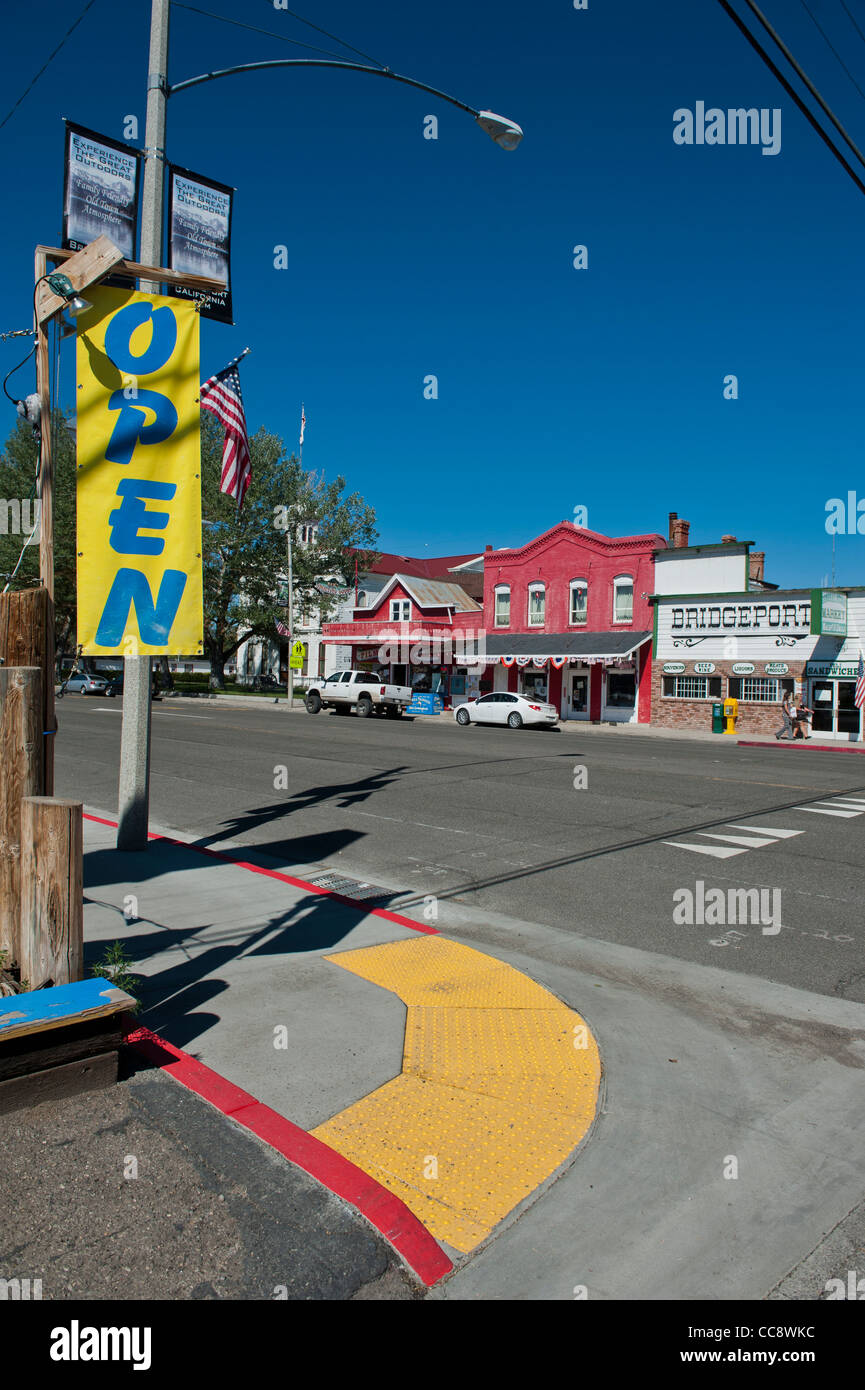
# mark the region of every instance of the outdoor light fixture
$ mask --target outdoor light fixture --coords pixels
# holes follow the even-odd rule
[[[69,277],[61,272],[53,272],[45,277],[47,283],[54,293],[64,298],[66,302],[64,307],[73,317],[91,308],[93,306],[76,292]]]
[[[481,127],[499,147],[509,151],[516,149],[523,137],[523,131],[519,125],[506,118],[489,111],[480,111],[476,117],[477,122]]]

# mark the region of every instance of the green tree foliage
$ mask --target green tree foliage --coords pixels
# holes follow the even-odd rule
[[[213,682],[223,684],[225,663],[250,636],[278,642],[277,623],[287,623],[287,535],[280,522],[294,527],[293,562],[294,610],[297,615],[308,598],[326,619],[337,601],[320,594],[315,582],[327,578],[348,582],[355,558],[345,555],[348,547],[358,550],[360,567],[373,561],[377,537],[374,510],[356,493],[345,494],[346,480],[340,475],[330,482],[305,469],[280,438],[262,428],[250,440],[252,479],[239,515],[234,501],[219,491],[224,430],[208,412],[202,412],[203,519],[204,562],[205,650],[211,661]],[[298,523],[315,520],[318,524],[316,545],[300,545]]]
[[[75,648],[76,578],[75,517],[75,482],[76,446],[74,420],[56,411],[52,419],[53,463],[55,483],[54,511],[56,644],[59,656]],[[16,511],[21,514],[21,504],[35,499],[38,456],[38,444],[30,425],[17,418],[0,457],[0,498],[7,504],[17,502],[19,507],[0,506],[0,589],[5,588],[18,561],[27,535],[11,533]],[[39,583],[39,548],[37,531],[35,544],[26,547],[21,564],[11,584],[14,589],[27,588]],[[26,505],[23,509],[26,518],[32,509]]]

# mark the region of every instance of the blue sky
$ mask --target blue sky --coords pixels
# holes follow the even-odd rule
[[[202,373],[208,375],[249,344],[242,377],[248,420],[296,441],[302,399],[308,420],[303,462],[331,477],[340,471],[377,509],[382,548],[408,554],[456,553],[523,542],[586,505],[591,528],[611,535],[665,530],[668,510],[690,519],[694,543],[731,533],[767,551],[767,577],[785,585],[819,585],[833,564],[824,511],[829,497],[865,496],[862,298],[864,198],[714,0],[589,0],[585,12],[562,0],[527,7],[508,0],[367,1],[296,0],[301,13],[396,70],[519,121],[526,136],[516,153],[501,152],[464,113],[420,92],[361,74],[289,70],[232,77],[174,96],[169,103],[169,159],[237,188],[233,256],[234,326],[203,324]],[[28,324],[33,246],[60,238],[64,117],[119,138],[128,113],[144,119],[149,3],[98,1],[0,134],[7,199],[0,231],[6,329]],[[304,51],[174,6],[169,78]],[[865,105],[800,5],[765,0],[764,9],[856,140],[865,145]],[[84,5],[43,0],[37,25],[26,7],[6,14],[0,64],[1,118]],[[699,101],[710,107],[780,108],[782,142],[774,157],[753,146],[675,145],[672,113]],[[331,50],[336,46],[264,0],[202,0],[202,7]],[[811,7],[865,90],[865,47],[837,0],[810,0]],[[865,583],[862,536],[837,537],[836,582]],[[16,339],[0,346],[3,373],[22,355]],[[64,348],[64,397],[71,402],[73,358]],[[722,399],[727,373],[738,376],[739,400]],[[588,246],[588,270],[573,269],[574,245]],[[275,270],[273,247],[288,246],[289,269]],[[422,138],[427,114],[439,118],[438,140]],[[423,399],[424,377],[438,378],[438,400]],[[846,1],[865,32],[864,0]]]

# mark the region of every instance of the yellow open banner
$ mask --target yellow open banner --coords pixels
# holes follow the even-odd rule
[[[176,298],[101,287],[87,292],[93,308],[77,317],[77,542],[78,641],[87,655],[185,654],[201,651],[203,634],[199,382],[199,317],[192,304]]]

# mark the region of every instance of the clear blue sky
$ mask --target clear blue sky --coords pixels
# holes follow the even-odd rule
[[[232,77],[173,97],[169,104],[168,158],[237,188],[233,266],[236,327],[204,323],[201,371],[208,376],[249,344],[242,380],[250,429],[263,424],[296,443],[301,399],[308,418],[304,463],[331,476],[341,471],[377,508],[382,548],[407,554],[455,553],[524,542],[585,504],[590,527],[611,535],[665,530],[669,509],[692,520],[692,542],[732,533],[767,551],[767,577],[785,585],[819,584],[831,567],[831,542],[824,529],[826,499],[865,489],[862,297],[865,200],[714,0],[593,0],[580,12],[567,0],[439,0],[432,6],[397,0],[294,0],[301,13],[390,66],[523,124],[526,139],[514,154],[497,149],[467,115],[419,92],[360,74],[291,70]],[[29,324],[33,246],[60,238],[64,117],[119,138],[128,113],[144,118],[149,3],[98,0],[0,135],[6,211],[0,222],[4,329]],[[281,42],[173,7],[169,75],[173,81],[235,63],[304,54]],[[45,0],[6,12],[0,66],[3,116],[83,6],[83,0]],[[673,144],[673,111],[699,101],[710,107],[782,108],[782,147],[774,158],[753,147]],[[865,145],[865,106],[799,3],[765,0],[764,9],[854,136]],[[202,7],[326,48],[336,46],[263,0],[202,0]],[[837,0],[809,1],[865,91],[865,47]],[[865,583],[865,537],[837,537],[837,582]],[[22,354],[17,340],[0,346],[3,373]],[[589,269],[573,269],[572,247],[588,245]],[[439,116],[439,140],[422,138],[426,114]],[[273,247],[285,243],[291,268],[273,269]],[[738,376],[739,400],[721,396],[726,373]],[[65,398],[71,402],[73,357],[65,347]],[[426,375],[438,377],[439,399],[422,398]],[[864,0],[847,1],[865,31]]]

